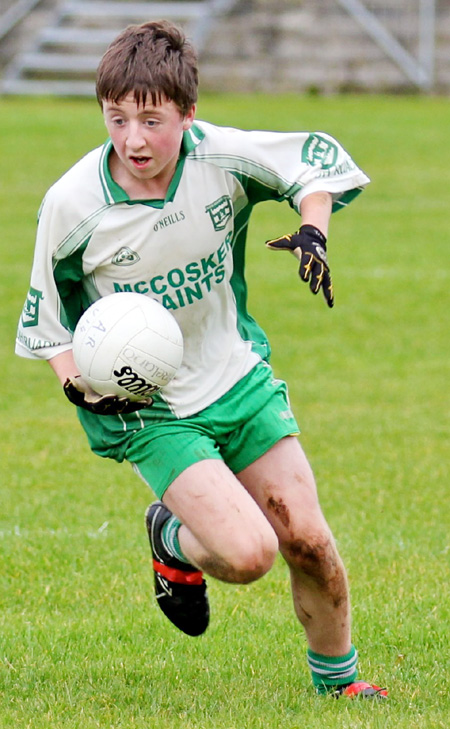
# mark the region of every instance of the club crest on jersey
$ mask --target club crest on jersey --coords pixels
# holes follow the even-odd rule
[[[39,319],[39,308],[40,302],[43,298],[43,294],[40,290],[30,287],[23,310],[22,317],[22,323],[24,327],[28,327],[37,326]]]
[[[206,207],[205,210],[210,216],[215,230],[217,231],[224,230],[232,215],[232,208],[231,197],[224,195]]]
[[[115,254],[111,261],[113,265],[122,266],[128,266],[132,265],[140,260],[140,258],[138,254],[128,247],[124,246]]]
[[[334,166],[336,162],[338,154],[338,147],[332,142],[318,134],[310,134],[302,149],[302,162],[312,166],[319,165],[324,169],[328,169]]]

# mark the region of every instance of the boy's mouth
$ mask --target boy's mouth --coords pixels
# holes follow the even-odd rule
[[[134,166],[139,167],[143,167],[147,165],[147,164],[151,159],[150,157],[138,156],[131,156],[130,159]]]

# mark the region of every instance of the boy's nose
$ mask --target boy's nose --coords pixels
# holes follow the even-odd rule
[[[145,146],[146,141],[139,124],[130,124],[129,126],[127,140],[127,146],[132,150],[138,150]]]

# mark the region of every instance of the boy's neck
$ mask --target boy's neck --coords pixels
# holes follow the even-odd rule
[[[175,171],[175,167],[169,174],[166,170],[164,175],[158,176],[148,179],[140,179],[129,174],[127,170],[122,165],[113,148],[110,154],[108,162],[110,173],[114,181],[126,192],[130,199],[135,200],[148,200],[165,199],[172,178]]]

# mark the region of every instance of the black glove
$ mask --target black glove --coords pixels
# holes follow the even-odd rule
[[[153,399],[141,399],[136,401],[132,401],[125,397],[120,397],[116,395],[101,395],[95,392],[85,381],[80,375],[67,378],[63,388],[65,394],[70,402],[93,413],[101,415],[108,415],[127,414],[132,413],[152,405]]]
[[[334,305],[333,287],[326,252],[326,237],[314,226],[306,224],[301,226],[298,232],[286,235],[277,239],[266,241],[266,245],[272,250],[289,250],[300,260],[299,275],[302,280],[310,283],[310,290],[316,295],[321,288],[329,308]]]

